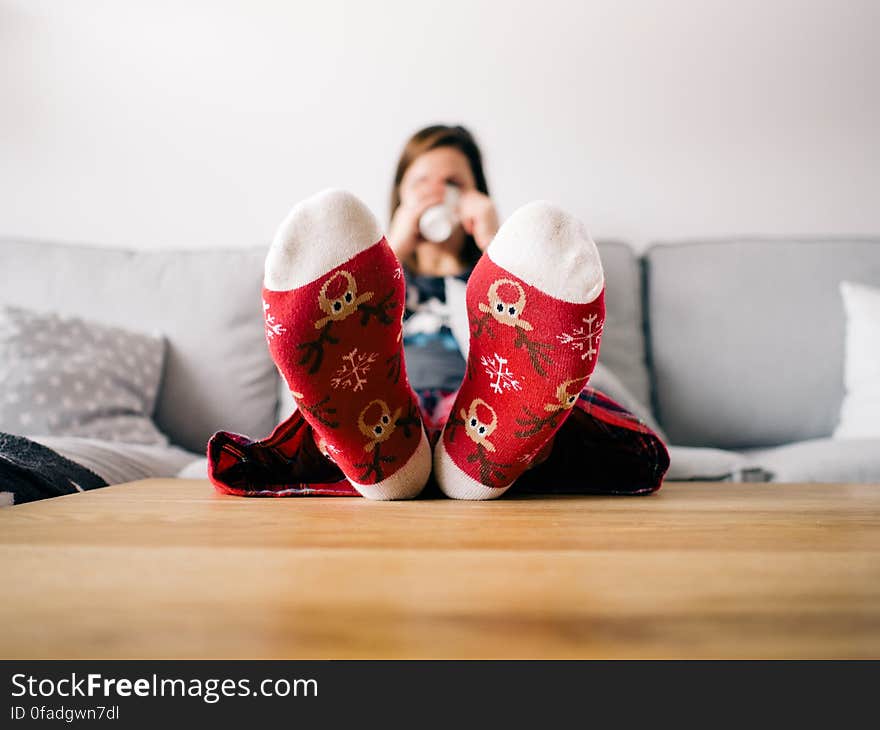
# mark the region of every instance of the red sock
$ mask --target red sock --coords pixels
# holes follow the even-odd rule
[[[437,481],[446,495],[457,499],[487,499],[500,496],[532,463],[547,454],[541,452],[566,419],[595,367],[604,319],[604,278],[598,251],[581,223],[556,207],[540,201],[521,208],[505,223],[472,273],[466,290],[471,332],[467,371],[449,419],[435,448],[434,465]]]
[[[281,225],[267,257],[263,294],[266,334],[271,355],[290,388],[304,418],[313,426],[319,445],[363,496],[373,499],[402,499],[416,496],[424,486],[431,470],[431,455],[417,403],[406,376],[401,335],[405,288],[402,270],[370,211],[354,196],[340,191],[325,191],[298,204]]]

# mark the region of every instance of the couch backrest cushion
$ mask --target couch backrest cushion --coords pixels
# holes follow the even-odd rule
[[[84,317],[136,330],[161,332],[167,338],[167,358],[155,414],[156,425],[175,443],[197,453],[203,452],[208,438],[215,430],[226,429],[258,437],[266,436],[275,424],[277,375],[265,344],[261,304],[262,267],[266,249],[182,251],[133,251],[0,238],[0,303]]]
[[[656,414],[674,444],[728,448],[768,446],[830,435],[837,422],[842,399],[844,316],[839,286],[843,279],[874,285],[880,284],[880,240],[853,239],[815,240],[758,240],[751,239],[657,244],[646,251],[649,361],[652,367]]]
[[[600,348],[600,361],[617,376],[634,396],[646,405],[650,405],[650,385],[646,362],[646,349],[643,326],[643,307],[641,261],[627,244],[614,241],[597,242],[606,276],[606,322]]]

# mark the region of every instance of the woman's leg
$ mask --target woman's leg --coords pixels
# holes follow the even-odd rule
[[[601,393],[588,386],[580,393],[576,406],[550,442],[546,457],[524,473],[511,488],[511,492],[522,493],[637,494],[649,494],[659,489],[670,462],[667,449],[660,437],[634,415]]]
[[[661,438],[636,416],[597,390],[587,385],[580,394],[571,415],[528,464],[527,468],[511,486],[510,493],[537,494],[567,493],[572,494],[611,494],[628,495],[649,494],[659,489],[670,464],[668,450]],[[434,442],[451,415],[456,392],[436,399],[429,432]]]
[[[413,498],[421,491],[431,472],[431,455],[416,398],[407,380],[401,334],[405,283],[400,265],[384,238],[376,219],[358,199],[343,191],[326,191],[297,204],[279,228],[266,260],[263,301],[269,351],[292,392],[303,418],[311,426],[318,446],[331,458],[358,492],[371,499]]]
[[[536,202],[519,209],[502,227],[473,272],[466,288],[471,334],[466,373],[434,454],[435,477],[444,493],[458,499],[489,499],[501,496],[534,461],[547,453],[547,444],[570,415],[595,366],[604,319],[604,276],[597,248],[579,220],[547,203]]]

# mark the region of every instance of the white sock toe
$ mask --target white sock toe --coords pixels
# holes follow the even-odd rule
[[[414,498],[421,492],[430,475],[432,464],[432,458],[430,445],[423,427],[420,442],[405,465],[388,478],[374,484],[364,485],[349,481],[362,496],[372,500],[397,500]]]
[[[554,204],[544,201],[535,201],[520,208],[502,225],[486,252],[496,264],[545,293],[567,302],[587,304],[595,300],[603,289],[604,275],[597,247],[582,222]]]
[[[328,189],[302,201],[294,206],[277,230],[266,259],[264,277],[264,288],[274,291],[287,291],[308,284],[381,240],[383,235],[381,227],[372,212],[354,195],[342,190]]]

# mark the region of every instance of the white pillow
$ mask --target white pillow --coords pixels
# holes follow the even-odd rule
[[[850,282],[841,282],[841,290],[846,318],[844,380],[846,393],[842,405],[839,423],[832,437],[838,439],[853,439],[880,438],[880,289]]]

